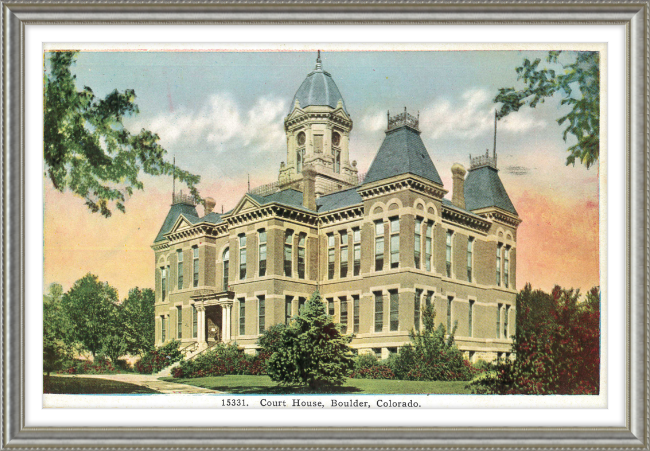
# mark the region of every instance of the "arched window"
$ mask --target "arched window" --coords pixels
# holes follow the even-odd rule
[[[298,173],[302,172],[303,166],[304,149],[299,149],[297,152],[296,158],[297,164],[297,171]]]
[[[226,291],[228,290],[229,272],[229,248],[226,248],[223,253],[222,261],[223,263],[223,290]]]
[[[334,172],[336,173],[340,173],[341,165],[341,153],[339,150],[335,150],[334,153]]]

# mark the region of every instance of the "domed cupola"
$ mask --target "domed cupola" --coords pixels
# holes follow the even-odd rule
[[[323,69],[319,50],[315,69],[309,73],[294,96],[290,111],[284,121],[287,143],[287,160],[280,167],[279,182],[281,187],[297,187],[301,185],[303,168],[310,167],[316,172],[316,194],[320,195],[333,188],[344,188],[358,184],[356,163],[350,164],[349,151],[349,139],[353,124],[340,92],[331,75]]]
[[[300,107],[303,108],[310,106],[328,106],[335,109],[341,100],[343,110],[347,112],[344,101],[340,92],[330,73],[322,69],[322,64],[319,50],[315,69],[308,74],[296,93],[291,104],[292,112],[297,100]]]

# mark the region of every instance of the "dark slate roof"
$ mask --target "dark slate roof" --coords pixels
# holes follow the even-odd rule
[[[386,132],[385,138],[376,155],[362,184],[366,184],[398,175],[409,173],[423,177],[442,186],[442,181],[418,132],[412,128],[404,126]]]
[[[465,205],[467,210],[475,210],[490,207],[497,207],[517,215],[518,214],[507,193],[502,183],[498,174],[498,170],[489,166],[484,166],[469,171],[465,181],[464,187]]]
[[[484,220],[486,219],[473,213],[472,212],[454,205],[452,203],[449,199],[444,198],[443,197],[442,202],[445,206],[459,211],[463,213],[478,219]]]
[[[262,196],[249,193],[248,196],[249,196],[261,205],[272,203],[277,203],[307,211],[311,211],[303,206],[303,193],[294,189],[290,188],[272,194],[267,196]]]
[[[335,210],[362,203],[362,199],[358,192],[356,187],[348,189],[323,196],[322,196],[316,200],[318,213],[322,213]]]
[[[154,243],[165,240],[164,234],[168,233],[172,228],[181,214],[193,224],[199,222],[198,214],[194,206],[180,203],[172,205],[157,236],[154,241]]]
[[[296,93],[290,107],[292,112],[297,99],[301,108],[309,106],[329,106],[335,109],[339,100],[343,101],[343,109],[347,112],[342,96],[337,86],[329,73],[317,66],[317,69],[308,74]]]
[[[204,217],[200,218],[200,222],[207,222],[212,224],[216,224],[222,222],[221,216],[223,215],[213,212],[206,215]]]

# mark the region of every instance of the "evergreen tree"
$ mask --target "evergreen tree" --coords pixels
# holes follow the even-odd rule
[[[282,329],[278,342],[273,346],[274,351],[268,362],[267,371],[271,379],[282,384],[293,385],[308,385],[310,389],[318,389],[326,386],[341,385],[352,369],[354,364],[354,354],[348,345],[352,339],[351,335],[342,335],[338,327],[327,313],[326,308],[319,293],[315,292],[302,309],[300,313],[286,328]]]

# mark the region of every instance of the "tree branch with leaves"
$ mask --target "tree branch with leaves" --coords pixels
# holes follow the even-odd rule
[[[567,149],[569,153],[566,164],[574,164],[577,160],[588,168],[597,162],[599,158],[600,93],[599,52],[576,52],[576,58],[570,63],[560,63],[561,51],[550,51],[545,61],[550,64],[561,64],[562,72],[546,67],[540,67],[541,59],[537,58],[533,62],[526,58],[522,65],[515,69],[519,80],[523,81],[525,86],[520,90],[513,88],[500,88],[493,102],[502,104],[497,114],[500,119],[526,105],[532,108],[558,93],[562,96],[561,105],[571,106],[570,112],[556,120],[560,126],[564,125],[563,138],[565,142],[571,134],[578,142]]]
[[[44,78],[45,87],[44,144],[45,174],[59,192],[69,190],[86,200],[87,207],[94,213],[99,212],[105,217],[111,217],[113,207],[125,213],[125,201],[136,190],[144,190],[144,185],[140,179],[141,173],[156,176],[175,174],[179,181],[186,183],[192,195],[200,202],[200,196],[196,187],[200,180],[199,176],[176,167],[164,159],[167,152],[159,143],[159,135],[143,128],[135,135],[123,126],[124,118],[139,113],[134,89],[126,89],[123,93],[115,89],[103,99],[98,98],[87,85],[79,92],[75,84],[76,76],[70,71],[78,52],[66,51],[48,53],[49,66]]]

